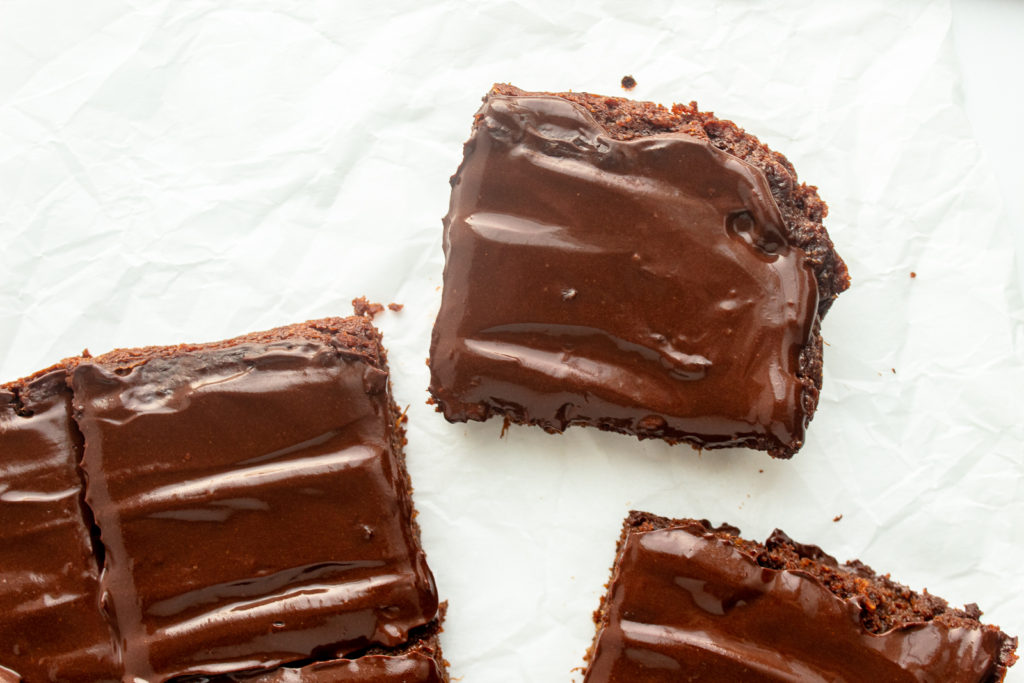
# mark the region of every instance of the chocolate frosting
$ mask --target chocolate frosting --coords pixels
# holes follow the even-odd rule
[[[556,432],[577,424],[710,446],[752,445],[785,455],[800,446],[808,416],[803,393],[812,381],[801,375],[800,353],[811,341],[817,315],[817,283],[801,249],[787,243],[782,217],[761,171],[701,140],[679,133],[622,141],[609,137],[585,109],[559,97],[491,95],[485,102],[453,183],[450,211],[444,222],[445,286],[431,346],[431,391],[449,421],[481,420],[497,413]]]
[[[0,681],[50,681],[67,680],[108,681],[121,679],[111,632],[100,609],[99,570],[92,544],[89,521],[81,503],[82,483],[76,468],[82,444],[70,416],[70,394],[65,385],[66,373],[61,367],[17,387],[17,392],[0,390],[0,558]]]
[[[128,672],[143,680],[264,668],[313,656],[340,655],[375,644],[391,646],[406,642],[410,629],[430,622],[438,612],[436,589],[412,524],[407,476],[397,457],[387,376],[383,369],[321,341],[294,340],[163,353],[135,365],[84,361],[73,373],[75,414],[86,441],[82,465],[88,478],[86,498],[95,515],[107,553],[102,588],[110,597]]]
[[[250,679],[243,679],[249,683],[440,683],[445,682],[438,664],[432,657],[422,653],[415,652],[398,655],[365,655],[358,658],[322,662],[295,669],[284,668]]]
[[[629,532],[622,545],[585,683],[742,680],[746,682],[791,681],[981,682],[995,681],[1004,635],[991,626],[962,627],[930,622],[908,624],[878,635],[867,631],[859,622],[860,606],[853,600],[842,600],[813,578],[798,571],[763,568],[726,538],[716,536],[697,522],[663,529]]]

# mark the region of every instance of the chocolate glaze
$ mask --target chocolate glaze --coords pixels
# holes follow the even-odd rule
[[[88,477],[86,500],[94,512],[107,552],[102,582],[123,643],[125,667],[137,680],[158,681],[177,676],[266,668],[312,656],[341,655],[375,644],[390,646],[406,641],[410,629],[431,622],[438,610],[436,590],[412,523],[407,476],[401,462],[384,363],[341,345],[317,339],[287,338],[264,343],[248,342],[120,354],[81,363],[73,374],[75,416],[86,440],[82,465]]]
[[[82,444],[70,416],[70,393],[65,384],[66,370],[58,368],[12,387],[18,392],[0,390],[0,558],[0,681],[90,681],[120,680],[121,673],[110,630],[100,610],[99,571],[90,536],[90,523],[81,505],[82,483],[76,468]]]
[[[453,185],[450,211],[445,220],[445,287],[431,345],[431,394],[450,421],[483,420],[496,413],[555,432],[579,424],[706,447],[750,445],[784,456],[799,448],[814,401],[805,399],[814,382],[801,374],[800,351],[812,343],[817,318],[817,284],[802,250],[787,243],[784,223],[762,172],[705,141],[680,133],[623,141],[610,138],[585,109],[559,97],[490,95],[483,106]]]
[[[703,522],[681,520],[664,528],[638,530],[627,527],[611,581],[585,682],[752,681],[883,681],[895,683],[918,681],[981,682],[1003,680],[1005,658],[1001,653],[1009,639],[996,628],[977,624],[954,626],[936,621],[907,624],[878,635],[867,631],[860,622],[861,606],[854,600],[842,600],[815,579],[799,571],[766,569],[738,547],[738,539],[718,535]]]
[[[299,668],[283,668],[249,679],[235,679],[249,683],[359,683],[444,683],[442,671],[437,661],[423,652],[412,652],[399,655],[365,655],[355,659],[347,659],[322,662]]]

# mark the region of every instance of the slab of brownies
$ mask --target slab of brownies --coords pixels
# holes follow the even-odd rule
[[[334,670],[331,680],[442,680],[445,675],[436,641],[438,596],[419,541],[402,450],[403,422],[391,399],[385,353],[378,333],[366,318],[324,319],[211,344],[122,350],[95,358],[75,358],[31,378],[5,386],[0,401],[0,666],[30,682],[58,680],[199,680],[239,672],[259,672],[290,664],[300,668],[272,673],[264,680],[324,680],[317,671]]]
[[[432,335],[430,392],[440,411],[451,421],[484,420],[493,415],[557,432],[575,424],[710,448],[747,445],[786,458],[800,448],[822,384],[820,320],[838,294],[848,287],[848,274],[821,223],[827,209],[814,188],[800,184],[789,161],[731,123],[687,105],[664,106],[578,93],[531,93],[499,84],[485,98],[452,185],[450,210],[444,221],[444,294]]]
[[[726,526],[714,528],[705,520],[670,519],[633,511],[625,521],[607,593],[594,616],[598,626],[585,677],[585,683],[668,683],[678,681],[745,681],[750,683],[792,681],[851,681],[996,683],[1015,660],[1016,639],[978,620],[981,613],[976,605],[952,610],[943,599],[908,589],[855,560],[843,565],[817,547],[797,543],[778,530],[763,544],[741,539],[737,528]]]

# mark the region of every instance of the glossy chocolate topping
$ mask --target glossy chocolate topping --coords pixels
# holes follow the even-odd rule
[[[296,669],[282,668],[252,679],[244,679],[250,683],[445,683],[439,664],[433,658],[418,651],[399,655],[365,655],[358,658],[323,662]]]
[[[574,423],[707,446],[753,445],[786,456],[801,445],[808,414],[803,394],[812,381],[801,375],[800,353],[811,342],[817,315],[817,283],[801,249],[787,243],[782,217],[761,171],[701,140],[684,134],[667,134],[624,141],[611,139],[585,109],[559,97],[490,95],[483,107],[453,185],[450,211],[445,220],[445,285],[431,348],[431,391],[449,421],[481,420],[498,413],[557,432]]]
[[[0,390],[0,590],[0,681],[19,681],[19,675],[30,683],[46,681],[107,681],[121,678],[110,630],[100,610],[99,571],[90,536],[90,525],[81,504],[82,482],[76,467],[81,451],[81,441],[70,416],[70,398],[64,369],[57,369],[17,386],[17,393]]]
[[[85,439],[83,467],[88,477],[87,502],[93,510],[107,551],[102,587],[110,595],[129,673],[152,682],[187,674],[215,674],[270,666],[311,657],[338,656],[375,644],[391,646],[406,642],[410,629],[431,622],[438,610],[436,590],[412,523],[407,477],[399,457],[387,377],[381,363],[318,339],[289,339],[163,351],[130,363],[121,358],[81,363],[73,374],[75,415]]]
[[[688,522],[666,528],[629,532],[622,543],[585,683],[705,681],[902,682],[984,682],[1001,680],[1000,651],[1007,638],[998,629],[978,624],[957,626],[931,621],[904,625],[877,635],[866,630],[860,622],[861,606],[854,600],[842,600],[805,572],[764,568],[737,547],[736,540],[716,535],[701,522]]]

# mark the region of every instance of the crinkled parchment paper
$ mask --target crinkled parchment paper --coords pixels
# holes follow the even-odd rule
[[[571,680],[593,635],[591,615],[603,590],[621,521],[629,508],[732,522],[757,539],[778,526],[843,558],[857,557],[917,589],[925,587],[957,604],[975,601],[1008,632],[1024,635],[1024,328],[1012,233],[962,108],[948,2],[752,3],[473,1],[354,3],[266,0],[171,2],[28,0],[0,5],[0,377],[9,381],[87,347],[96,353],[121,346],[212,340],[310,318],[348,313],[354,296],[406,304],[403,312],[381,314],[399,401],[410,406],[409,459],[427,552],[449,610],[443,642],[454,675],[469,683]],[[632,96],[667,103],[693,100],[744,127],[787,156],[830,204],[829,229],[855,280],[825,320],[825,390],[804,449],[789,463],[746,450],[706,453],[577,428],[559,437],[520,427],[499,438],[500,423],[449,425],[426,404],[428,337],[439,300],[443,261],[440,220],[478,101],[494,80],[542,90],[576,89],[618,95],[626,73],[640,82]]]

